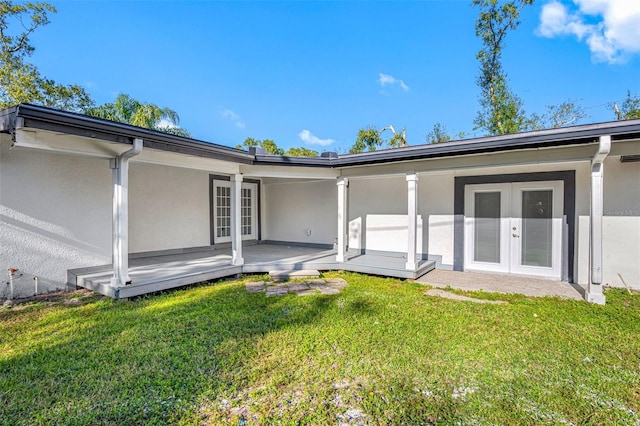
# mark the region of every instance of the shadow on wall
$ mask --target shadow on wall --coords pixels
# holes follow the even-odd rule
[[[349,249],[361,253],[367,251],[397,253],[406,257],[407,243],[407,215],[368,215],[354,218],[349,223]],[[417,242],[418,252],[422,254],[422,258],[435,261],[438,268],[452,269],[453,236],[453,215],[428,215],[428,226],[425,228],[421,214],[418,218],[418,238]]]
[[[0,207],[0,263],[0,299],[32,297],[37,292],[38,294],[67,289],[67,269],[98,265],[111,262],[108,251],[79,240],[67,229],[23,214],[5,206]],[[12,275],[9,269],[17,269]]]
[[[361,216],[349,222],[349,246],[351,249],[384,252],[407,253],[408,227],[408,215],[366,215],[364,221]],[[417,247],[418,253],[423,253],[423,224],[422,217],[419,214],[417,228]]]

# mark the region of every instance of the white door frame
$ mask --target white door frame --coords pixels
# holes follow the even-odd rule
[[[478,184],[470,184],[465,186],[464,255],[464,270],[470,270],[487,271],[546,277],[560,279],[562,274],[562,223],[564,212],[564,181],[533,181],[525,182]],[[529,190],[552,190],[552,267],[531,266],[522,264],[522,193]],[[499,262],[484,262],[475,260],[475,193],[495,193],[500,193],[500,216],[499,231],[500,251]]]
[[[511,252],[512,256],[511,265],[511,272],[516,274],[531,275],[561,279],[562,270],[562,234],[563,204],[564,194],[562,181],[544,181],[540,182],[512,183],[512,209],[513,215],[511,219]],[[523,234],[522,217],[522,197],[523,191],[541,191],[548,190],[552,191],[552,246],[551,267],[525,265],[521,263],[522,257]]]
[[[227,243],[231,241],[231,227],[233,222],[231,204],[231,181],[225,180],[213,179],[211,187],[211,195],[212,220],[211,224],[212,228],[213,244]],[[241,200],[241,209],[240,213],[242,240],[256,240],[258,237],[258,184],[253,182],[245,182],[243,181],[241,185],[241,194],[245,195],[246,191],[250,191],[250,198]],[[220,217],[219,212],[219,207],[228,214],[228,218],[226,216],[222,219],[228,219],[222,226],[228,227],[228,232],[222,232],[226,235],[219,236],[218,221]],[[228,188],[229,199],[223,205],[219,205],[217,194],[219,188]]]
[[[510,267],[509,264],[510,259],[508,247],[510,242],[508,232],[510,224],[511,194],[511,188],[509,183],[499,183],[495,184],[481,184],[467,185],[465,189],[465,258],[464,266],[465,270],[473,270],[499,272],[509,272]],[[475,235],[476,231],[475,216],[475,193],[500,193],[500,221],[499,226],[500,236],[499,240],[500,260],[498,263],[485,262],[475,260]]]

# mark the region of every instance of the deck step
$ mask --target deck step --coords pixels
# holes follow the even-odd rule
[[[275,281],[285,281],[290,279],[305,278],[316,278],[320,276],[320,272],[317,270],[283,270],[279,271],[270,271],[269,274],[271,279]]]

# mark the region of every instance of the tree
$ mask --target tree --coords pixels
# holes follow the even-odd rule
[[[374,151],[383,144],[383,140],[379,131],[373,127],[369,126],[369,127],[361,129],[358,132],[356,140],[353,146],[350,148],[349,153],[361,153],[367,151]]]
[[[640,119],[640,96],[632,96],[631,91],[627,89],[627,98],[623,102],[619,108],[617,104],[613,104],[611,107],[614,111],[618,120]]]
[[[527,130],[535,130],[564,127],[575,124],[587,117],[585,110],[573,100],[570,99],[558,105],[546,105],[547,112],[545,114],[539,115],[535,113],[530,116]]]
[[[314,150],[309,149],[305,147],[293,147],[288,149],[284,155],[289,156],[297,156],[314,157],[318,156],[318,152]]]
[[[390,130],[394,134],[391,138],[387,143],[388,146],[392,148],[403,147],[408,146],[406,139],[406,130],[407,129],[403,128],[400,133],[397,133],[393,125],[390,125],[380,130],[380,135],[386,130]]]
[[[184,129],[179,127],[179,116],[174,110],[167,108],[162,108],[154,104],[142,102],[126,94],[119,94],[114,103],[109,103],[96,107],[89,108],[84,112],[88,115],[103,119],[124,123],[186,137],[190,137],[190,134]]]
[[[41,75],[37,68],[31,64],[25,62],[25,59],[31,56],[35,49],[30,43],[29,36],[39,28],[49,24],[49,13],[56,13],[56,8],[47,3],[35,3],[15,4],[10,0],[0,1],[0,108],[4,108],[21,103],[30,103],[77,112],[81,112],[92,106],[94,102],[88,93],[78,85],[62,85]]]
[[[507,76],[502,67],[501,59],[502,51],[505,45],[505,39],[508,32],[517,28],[521,11],[527,5],[531,4],[534,0],[518,0],[502,3],[497,0],[473,0],[471,4],[480,8],[480,13],[475,26],[476,34],[483,41],[483,47],[476,56],[480,63],[480,74],[476,82],[481,89],[480,100],[480,110],[475,120],[476,128],[485,130],[491,135],[516,133],[526,128],[527,122],[522,100],[509,89]]]
[[[241,146],[237,144],[236,149],[242,149],[252,147],[260,147],[264,149],[268,154],[273,155],[279,155],[281,156],[285,154],[284,150],[278,147],[276,143],[273,140],[269,139],[260,140],[249,137],[247,137]]]
[[[433,126],[433,129],[427,134],[426,139],[426,143],[429,144],[445,142],[450,141],[452,138],[448,133],[445,126],[438,122]]]
[[[318,152],[304,147],[291,147],[286,152],[276,144],[273,140],[269,139],[260,140],[249,137],[247,137],[242,144],[236,146],[236,149],[244,149],[252,147],[262,147],[269,155],[292,156],[300,156],[313,157],[318,156]]]

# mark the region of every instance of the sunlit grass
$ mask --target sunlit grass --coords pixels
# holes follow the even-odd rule
[[[346,279],[350,285],[337,295],[265,297],[263,293],[246,293],[242,280],[221,282],[128,301],[115,301],[93,297],[18,305],[0,310],[0,424],[211,424],[244,422],[250,424],[335,424],[342,422],[381,424],[640,424],[640,297],[616,290],[607,292],[607,307],[556,299],[468,292],[468,296],[508,301],[501,305],[479,304],[424,296],[425,286],[401,281],[347,273],[331,273]]]

